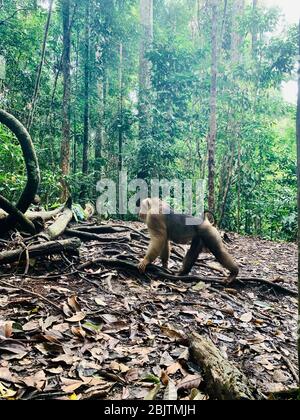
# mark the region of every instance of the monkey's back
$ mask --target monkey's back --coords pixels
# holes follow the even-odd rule
[[[198,223],[197,219],[193,218],[193,217],[181,214],[172,213],[164,215],[167,229],[168,238],[172,241],[179,244],[184,244],[188,243],[197,235],[198,229]]]

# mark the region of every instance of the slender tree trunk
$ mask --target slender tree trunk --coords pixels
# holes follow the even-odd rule
[[[239,30],[239,20],[243,13],[245,2],[244,0],[234,0],[233,7],[233,22],[232,26],[231,43],[231,60],[233,64],[237,64],[239,61],[240,55],[239,50],[241,42],[241,37],[238,30]]]
[[[234,157],[235,147],[233,143],[232,146],[232,150],[231,155],[229,161],[227,165],[227,175],[226,182],[224,186],[223,195],[221,203],[220,217],[219,222],[219,226],[222,227],[223,220],[225,213],[226,205],[229,192],[230,188],[231,181],[233,173],[234,163]]]
[[[229,0],[224,0],[224,6],[222,22],[220,34],[220,39],[219,48],[222,49],[223,43],[223,41],[225,29],[227,17],[228,1]]]
[[[143,150],[143,146],[148,143],[152,136],[152,111],[151,78],[151,64],[147,57],[147,52],[152,49],[153,37],[153,0],[140,0],[140,12],[141,30],[140,53],[139,76],[139,130],[140,148],[141,146],[139,161],[140,164],[139,177],[147,176],[144,170],[145,165],[143,161],[144,155]]]
[[[95,171],[95,178],[96,182],[100,180],[102,169],[102,155],[104,136],[104,91],[105,87],[103,80],[98,82],[98,103],[99,115],[97,132],[95,142],[95,163],[94,167]]]
[[[297,164],[298,186],[298,288],[299,292],[298,311],[298,350],[299,372],[299,385],[300,383],[300,335],[299,330],[300,324],[299,326],[300,320],[300,58],[299,58],[298,69],[298,93],[297,114],[297,118],[296,122],[297,128]],[[300,20],[299,23],[299,31],[298,35],[299,47],[299,57],[300,57]]]
[[[77,147],[79,139],[77,124],[77,110],[76,103],[74,103],[73,108],[73,162],[73,173],[75,174],[77,171]],[[76,41],[76,54],[75,75],[75,98],[78,98],[79,92],[79,62],[80,40],[80,32],[78,28],[77,30]]]
[[[32,124],[34,116],[35,109],[38,97],[39,90],[41,78],[41,75],[45,57],[47,41],[49,30],[54,0],[50,0],[49,5],[49,9],[45,28],[43,42],[42,46],[40,63],[38,69],[35,85],[33,96],[31,103],[31,108],[30,108],[28,117],[27,122],[27,127],[28,131],[30,131]]]
[[[118,120],[119,118],[118,127],[119,146],[118,163],[118,168],[119,172],[122,171],[123,163],[123,44],[121,43],[120,42],[119,60],[120,58],[119,69],[119,115]]]
[[[63,84],[64,88],[63,97],[63,115],[62,132],[61,155],[61,168],[62,176],[64,177],[69,174],[70,166],[70,102],[71,86],[70,63],[71,36],[70,27],[70,0],[62,0],[63,35],[63,57],[62,61],[63,77]],[[68,186],[66,180],[63,178],[61,182],[62,184],[62,201],[65,202],[69,194]]]
[[[211,82],[210,105],[210,130],[208,140],[208,191],[209,195],[208,202],[209,210],[214,212],[215,206],[215,152],[216,146],[217,124],[217,114],[216,116],[217,108],[217,48],[217,17],[218,7],[217,9],[218,1],[216,0],[211,0],[211,17],[212,21],[211,34],[211,42],[212,46],[211,59]]]
[[[254,59],[256,57],[257,49],[257,33],[256,20],[253,21],[252,30],[252,55]],[[253,0],[253,14],[255,17],[258,4],[258,0]]]
[[[83,160],[82,164],[83,182],[81,192],[81,199],[84,201],[87,197],[86,198],[87,190],[87,186],[85,182],[85,178],[88,174],[89,170],[89,140],[90,118],[90,0],[86,0],[85,21],[85,47],[84,60],[85,64],[84,77],[85,81],[84,98],[84,125],[83,148]]]
[[[241,211],[241,147],[240,140],[238,140],[238,200],[237,207],[238,205],[237,212],[237,229],[238,233],[240,233],[241,219],[241,215],[240,217]]]
[[[51,114],[52,110],[53,110],[54,102],[57,86],[59,76],[62,70],[63,60],[63,53],[62,53],[58,62],[57,66],[57,70],[55,74],[54,82],[51,96],[50,105],[50,109],[49,113]],[[70,26],[69,30],[71,34],[72,27],[75,19],[75,18],[78,6],[77,1],[74,6],[74,7],[71,20],[70,22]]]

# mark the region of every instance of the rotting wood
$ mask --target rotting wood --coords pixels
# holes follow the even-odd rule
[[[251,387],[245,375],[222,356],[222,354],[209,338],[205,338],[194,332],[189,338],[191,356],[194,360],[202,369],[205,383],[206,391],[212,399],[223,400],[253,400],[257,399],[257,391]]]
[[[34,224],[20,211],[13,205],[4,197],[0,195],[0,207],[11,216],[13,216],[17,222],[24,231],[29,233],[33,235],[37,232],[36,231]]]

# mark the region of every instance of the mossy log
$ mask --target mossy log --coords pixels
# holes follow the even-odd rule
[[[256,400],[257,392],[252,388],[244,374],[223,357],[219,350],[209,338],[205,338],[194,332],[189,338],[191,355],[195,362],[200,366],[203,371],[204,379],[206,386],[206,391],[212,399],[223,400]]]

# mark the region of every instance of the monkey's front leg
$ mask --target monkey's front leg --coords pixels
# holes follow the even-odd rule
[[[143,260],[139,263],[138,268],[141,273],[145,272],[148,265],[155,261],[162,253],[167,239],[165,237],[161,236],[154,236],[156,237],[152,237],[147,251],[146,255]]]

